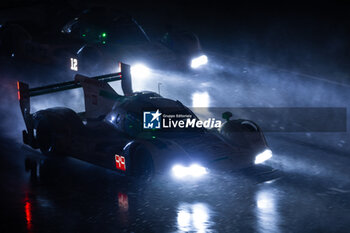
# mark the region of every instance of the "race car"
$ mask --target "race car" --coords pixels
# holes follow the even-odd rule
[[[151,39],[141,25],[131,16],[124,12],[113,9],[108,9],[100,7],[95,7],[84,11],[75,17],[64,26],[61,32],[73,40],[83,40],[81,46],[69,60],[71,70],[81,73],[93,75],[107,71],[114,72],[117,63],[121,60],[136,67],[142,66],[145,69],[176,70],[185,69],[190,70],[197,69],[206,64],[208,60],[201,47],[198,37],[192,32],[185,30],[176,29],[172,26],[168,26],[165,35],[159,40]]]
[[[55,14],[48,18],[43,16],[38,20],[28,23],[29,19],[21,20],[9,20],[4,23],[0,22],[0,55],[15,61],[27,63],[31,62],[29,67],[35,66],[42,71],[46,67],[50,70],[58,69],[62,75],[69,77],[78,73],[93,76],[103,73],[117,72],[118,61],[123,61],[131,64],[133,72],[137,75],[151,69],[160,70],[188,70],[199,70],[209,61],[201,47],[198,37],[193,32],[168,27],[165,35],[160,39],[151,39],[139,23],[130,15],[114,8],[94,7],[78,13],[71,12],[64,17]],[[61,13],[65,12],[65,8],[59,8]],[[50,23],[41,23],[48,21]]]
[[[92,77],[88,77],[77,74],[73,81],[32,88],[27,83],[17,82],[19,103],[26,127],[23,131],[23,142],[35,149],[40,149],[43,154],[60,156],[68,155],[114,170],[123,176],[144,177],[152,177],[158,174],[171,174],[176,178],[182,179],[204,177],[215,171],[231,171],[252,166],[263,163],[272,157],[272,153],[267,144],[261,129],[252,121],[240,119],[230,120],[232,113],[226,112],[222,115],[227,121],[218,128],[206,128],[198,126],[199,118],[188,108],[180,102],[163,97],[153,91],[133,92],[129,65],[120,63],[121,72]],[[84,93],[85,111],[77,113],[71,109],[63,107],[50,108],[31,113],[30,97],[48,94],[82,87]],[[181,128],[160,127],[162,117],[164,119],[168,116],[177,116],[182,120],[186,118],[191,124],[199,127]],[[107,83],[120,80],[123,94],[118,93]]]

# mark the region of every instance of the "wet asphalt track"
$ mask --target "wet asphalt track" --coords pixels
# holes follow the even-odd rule
[[[252,176],[240,173],[228,175],[211,174],[210,178],[196,182],[179,183],[174,181],[170,177],[161,177],[150,183],[122,179],[111,171],[71,158],[48,158],[19,144],[15,144],[8,140],[1,140],[1,164],[2,216],[1,220],[3,232],[203,232],[348,232],[350,225],[350,193],[349,186],[344,187],[330,177],[323,177],[313,174],[293,172],[281,172],[276,180],[266,181],[269,176]],[[293,157],[285,148],[293,148],[293,153],[314,153],[321,154],[317,149],[284,142],[279,142],[275,151],[281,155]]]
[[[267,133],[267,139],[274,153],[273,159],[268,165],[280,171],[271,175],[261,174],[257,176],[251,171],[232,174],[210,174],[209,178],[196,182],[176,182],[169,176],[159,177],[151,183],[122,179],[113,172],[73,158],[48,158],[21,144],[19,140],[5,135],[1,137],[0,149],[1,221],[0,232],[270,232],[350,232],[350,157],[348,141],[349,135],[345,133]],[[162,82],[162,94],[168,97],[181,96],[184,103],[190,106],[192,93],[196,91],[207,91],[211,97],[211,106],[329,106],[348,107],[349,90],[347,86],[334,84],[289,73],[238,63],[226,65],[213,64],[219,72],[209,78],[187,80],[183,77],[140,82],[134,85],[140,88],[156,90],[156,82]],[[20,119],[15,101],[10,98],[9,112],[13,114],[12,121],[7,119],[7,123]],[[15,128],[21,128],[23,123],[18,123]],[[20,131],[15,131],[14,135],[20,135]]]

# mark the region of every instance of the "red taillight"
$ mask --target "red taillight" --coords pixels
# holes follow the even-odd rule
[[[116,168],[123,171],[127,171],[126,170],[125,158],[122,156],[120,156],[116,154],[115,156]]]
[[[20,91],[20,85],[18,80],[17,82],[17,90],[18,100],[22,99],[21,98]]]
[[[120,79],[122,79],[122,72],[121,74],[122,70],[122,64],[120,61],[118,64],[118,71],[120,74]]]

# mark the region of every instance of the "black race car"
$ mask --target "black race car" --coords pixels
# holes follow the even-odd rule
[[[114,8],[94,7],[75,14],[70,13],[72,19],[64,21],[67,17],[61,17],[56,20],[54,16],[50,17],[51,22],[39,27],[37,20],[29,24],[22,20],[10,20],[4,23],[0,23],[0,55],[19,61],[32,62],[34,66],[40,64],[38,68],[42,70],[44,65],[50,68],[59,69],[61,74],[69,75],[78,73],[93,76],[103,73],[118,72],[118,61],[124,61],[132,66],[132,70],[135,75],[144,75],[150,72],[150,69],[171,70],[197,70],[209,61],[203,52],[198,38],[194,33],[184,30],[179,30],[169,27],[163,37],[159,39],[151,39],[139,23],[130,15]],[[44,21],[48,18],[42,17],[40,21]]]
[[[213,171],[230,171],[259,164],[271,158],[272,154],[259,127],[254,122],[247,120],[229,120],[230,113],[224,114],[227,121],[218,128],[209,129],[201,127],[200,120],[192,111],[180,102],[165,98],[154,92],[132,92],[130,66],[121,63],[121,72],[88,78],[81,75],[76,75],[75,80],[51,85],[33,88],[22,82],[18,82],[18,96],[21,109],[27,129],[23,131],[23,137],[24,143],[41,150],[44,155],[69,155],[116,171],[123,175],[132,176],[145,176],[149,177],[159,173],[165,174],[170,173],[179,178],[204,176]],[[41,110],[34,113],[30,113],[30,97],[83,87],[86,112],[77,113],[71,109],[59,107]],[[124,95],[117,94],[107,82],[120,81]],[[178,126],[186,124],[190,127],[169,127],[176,119]],[[166,118],[170,116],[176,116],[176,118]]]
[[[141,68],[141,72],[148,68],[157,69],[177,70],[184,69],[196,69],[206,64],[208,60],[207,56],[203,52],[198,37],[190,31],[174,29],[172,26],[168,26],[165,34],[160,40],[153,40],[136,20],[128,14],[114,9],[109,9],[98,7],[84,11],[66,24],[61,31],[73,40],[82,40],[83,42],[80,48],[76,50],[74,55],[70,60],[72,70],[93,75],[107,71],[115,71],[117,67],[118,61],[124,61],[132,66],[133,72]]]

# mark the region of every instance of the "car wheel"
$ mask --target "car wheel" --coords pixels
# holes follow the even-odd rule
[[[152,179],[154,175],[154,169],[152,157],[149,151],[140,145],[134,152],[132,158],[132,175],[137,178],[139,178],[145,181],[148,181]]]
[[[39,148],[43,154],[50,156],[55,155],[61,155],[65,153],[66,149],[70,146],[70,142],[71,134],[68,127],[58,127],[49,119],[45,118],[40,120],[37,127],[36,132],[36,138]]]
[[[51,127],[50,123],[48,119],[42,119],[38,124],[36,131],[36,137],[37,143],[41,152],[46,155],[53,155],[57,153],[58,149],[55,142],[55,133],[53,129]]]

